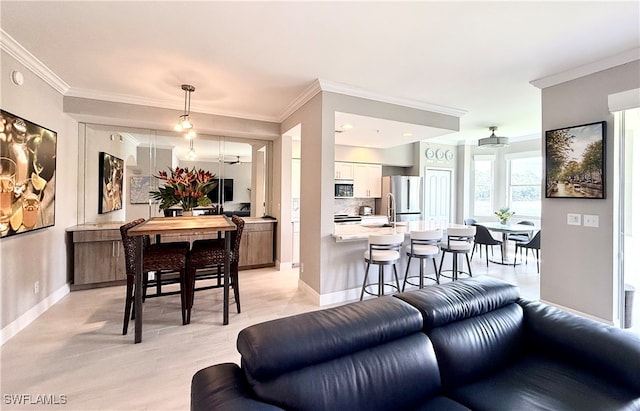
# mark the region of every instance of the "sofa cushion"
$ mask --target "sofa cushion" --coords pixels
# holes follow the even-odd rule
[[[450,391],[449,397],[474,410],[482,411],[543,410],[640,410],[640,398],[630,390],[615,384],[607,374],[595,374],[580,368],[542,356],[529,356],[492,376],[486,377],[476,382]]]
[[[245,372],[258,380],[268,379],[278,375],[343,356],[385,343],[420,331],[422,324],[422,317],[417,309],[393,297],[384,297],[270,321],[245,328],[238,334],[237,347],[242,357]]]
[[[222,363],[199,370],[192,378],[191,391],[191,411],[206,411],[219,410],[230,411],[239,410],[266,411],[279,410],[280,408],[271,405],[260,401],[252,397],[251,391],[240,368],[236,364],[230,363]]]
[[[428,332],[429,337],[433,343],[439,365],[443,389],[449,389],[465,384],[492,373],[512,362],[517,360],[522,354],[525,347],[522,307],[514,303],[491,312],[436,328]]]
[[[269,379],[256,380],[247,374],[248,381],[256,395],[262,400],[288,410],[321,410],[332,411],[336,410],[363,411],[410,410],[427,401],[436,394],[440,387],[440,380],[437,362],[428,337],[420,331],[411,335],[344,356],[291,371]],[[243,358],[243,366],[247,365]]]
[[[519,292],[516,286],[494,278],[484,276],[460,280],[454,282],[432,287],[426,287],[420,290],[397,294],[394,296],[404,301],[419,309],[424,318],[424,330],[428,331],[434,328],[450,323],[490,312],[506,305],[514,303],[519,297]]]
[[[563,310],[535,301],[520,300],[519,304],[523,307],[526,327],[531,351],[540,353],[558,360],[570,362],[577,366],[584,367],[596,374],[606,376],[633,389],[640,397],[640,336],[599,322],[584,318]]]

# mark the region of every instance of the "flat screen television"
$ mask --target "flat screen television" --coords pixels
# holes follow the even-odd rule
[[[234,186],[233,179],[219,179],[219,184],[215,189],[208,193],[208,197],[210,198],[213,203],[225,202],[229,202],[233,201],[233,188]],[[222,201],[219,201],[221,190],[222,192]]]

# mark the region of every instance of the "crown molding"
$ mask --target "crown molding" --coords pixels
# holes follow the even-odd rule
[[[56,90],[63,95],[69,90],[70,86],[43,63],[26,49],[4,30],[0,27],[0,48]]]
[[[320,81],[316,79],[296,98],[289,104],[285,108],[281,115],[278,117],[278,122],[282,123],[290,116],[310,100],[317,94],[322,91]]]
[[[91,99],[116,103],[146,106],[182,111],[182,107],[178,105],[175,100],[161,99],[155,99],[93,90],[76,88],[70,88],[64,96]],[[228,117],[239,118],[243,119],[270,122],[279,122],[278,117],[266,116],[249,115],[246,113],[240,113],[236,112],[213,110],[205,106],[195,104],[191,104],[191,114],[195,113]]]
[[[530,84],[540,89],[543,89],[576,79],[618,66],[640,59],[640,48],[635,48],[630,50],[611,56],[601,60],[580,66],[552,75],[531,81]]]
[[[467,113],[467,111],[460,109],[434,104],[418,100],[396,97],[383,94],[355,87],[345,84],[333,82],[327,80],[319,79],[318,81],[322,91],[330,92],[387,103],[442,114],[460,117]]]

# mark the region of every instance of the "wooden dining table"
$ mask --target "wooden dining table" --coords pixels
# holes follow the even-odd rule
[[[134,297],[135,331],[134,343],[139,343],[142,339],[142,316],[143,258],[143,239],[145,235],[181,234],[214,236],[224,231],[225,249],[223,295],[223,325],[227,325],[229,321],[229,285],[231,238],[231,233],[237,229],[235,224],[227,217],[222,215],[212,215],[210,216],[198,216],[190,217],[186,216],[174,217],[154,217],[130,229],[127,234],[137,237],[138,242],[136,260],[136,269],[134,283],[135,290]]]
[[[499,260],[490,258],[490,261],[498,264],[509,265],[513,264],[508,257],[507,252],[507,243],[509,234],[530,234],[540,229],[540,227],[523,224],[504,224],[497,222],[484,222],[482,223],[476,223],[486,227],[490,231],[498,232],[502,233],[502,255],[504,256],[504,260]]]

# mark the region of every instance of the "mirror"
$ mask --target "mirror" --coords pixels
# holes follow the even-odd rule
[[[159,180],[153,177],[162,171],[177,167],[198,168],[211,172],[220,180],[215,193],[210,193],[210,198],[228,214],[237,214],[243,216],[262,216],[268,213],[268,191],[272,143],[268,141],[204,135],[197,135],[192,144],[178,133],[161,131],[91,124],[80,124],[79,143],[78,224],[130,221],[137,218],[147,218],[164,215],[158,209],[158,205],[150,202],[148,192],[157,189]],[[106,153],[123,160],[125,169],[122,189],[123,209],[99,214],[99,153]]]

